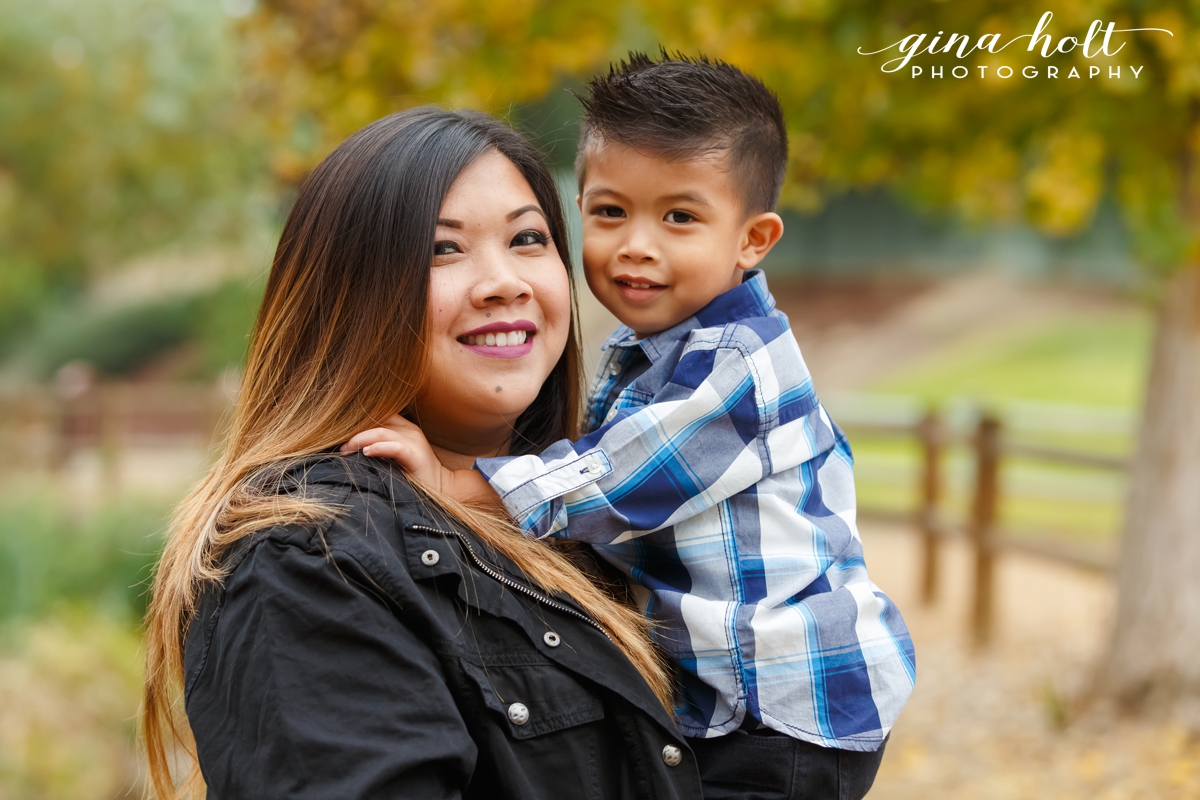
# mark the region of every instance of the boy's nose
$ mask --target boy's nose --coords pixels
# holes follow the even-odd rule
[[[651,235],[641,226],[631,226],[628,236],[624,240],[618,252],[618,260],[624,263],[649,263],[659,259],[658,249]]]

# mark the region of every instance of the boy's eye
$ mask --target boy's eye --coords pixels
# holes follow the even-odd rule
[[[535,230],[526,230],[517,234],[510,243],[510,247],[524,247],[536,245],[544,246],[548,244],[549,238],[546,234]]]
[[[695,219],[692,215],[682,211],[674,210],[667,213],[665,220],[672,223],[683,224],[693,221]]]
[[[435,242],[434,247],[434,256],[443,256],[461,252],[459,246],[453,241],[444,240]]]
[[[613,206],[602,206],[596,209],[595,213],[601,216],[613,218],[621,218],[625,216],[624,210],[619,207]]]

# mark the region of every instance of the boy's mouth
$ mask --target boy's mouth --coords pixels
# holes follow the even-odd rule
[[[626,300],[632,302],[648,301],[655,299],[667,286],[650,281],[639,276],[619,276],[614,279],[620,295]]]

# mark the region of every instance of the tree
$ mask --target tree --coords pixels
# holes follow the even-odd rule
[[[236,235],[245,221],[246,197],[261,174],[261,138],[237,97],[237,57],[219,4],[175,0],[72,0],[36,4],[0,0],[0,80],[5,88],[0,97],[0,339],[14,332],[47,297],[67,291],[129,256],[193,235],[208,240]]]
[[[676,48],[726,59],[760,76],[779,93],[788,115],[791,156],[784,203],[814,209],[828,195],[854,186],[889,185],[921,208],[951,210],[966,221],[1030,220],[1049,234],[1067,235],[1087,226],[1105,195],[1115,198],[1141,261],[1162,281],[1157,334],[1119,567],[1120,600],[1110,657],[1102,675],[1106,691],[1127,699],[1200,690],[1200,564],[1200,305],[1200,6],[1137,0],[1028,1],[975,0],[917,5],[899,0],[783,0],[773,3],[724,0],[658,0],[626,5],[452,0],[426,4],[313,0],[273,0],[246,25],[260,83],[275,100],[280,172],[297,174],[317,159],[324,147],[383,112],[430,100],[503,111],[511,102],[538,96],[564,75],[586,75],[629,46]],[[953,50],[915,53],[935,43]]]

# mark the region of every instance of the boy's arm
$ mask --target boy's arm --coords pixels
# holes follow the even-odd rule
[[[539,455],[477,460],[476,468],[488,479],[509,512],[531,536],[541,537],[557,534],[597,544],[613,543],[676,524],[750,487],[772,471],[796,464],[773,464],[773,426],[779,422],[780,399],[773,373],[763,382],[763,364],[735,347],[720,347],[714,342],[712,348],[689,350],[680,361],[670,381],[650,405],[619,410],[607,423],[577,442],[559,441]],[[809,382],[807,392],[791,398],[793,417],[803,426],[802,417],[818,407]],[[789,459],[811,457],[800,452],[816,442],[796,427],[789,426],[799,440],[789,445]]]

